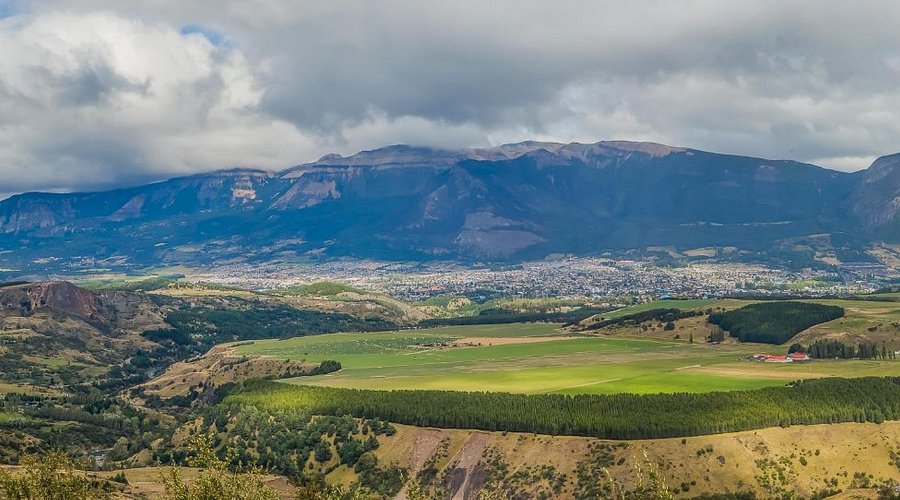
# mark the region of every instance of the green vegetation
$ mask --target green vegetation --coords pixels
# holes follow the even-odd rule
[[[108,463],[121,461],[150,446],[153,441],[169,435],[174,429],[174,424],[155,413],[133,406],[125,400],[112,396],[107,397],[94,390],[65,396],[6,394],[0,401],[0,462],[15,462],[21,453],[46,453],[56,449],[79,455],[85,449],[104,448],[117,450],[108,457]]]
[[[288,381],[297,384],[384,390],[413,389],[478,391],[486,390],[519,393],[610,394],[625,392],[638,393],[731,391],[782,385],[790,380],[834,376],[845,377],[900,375],[900,364],[890,360],[829,362],[777,366],[741,361],[761,350],[759,345],[732,343],[714,345],[703,342],[690,343],[685,333],[682,341],[628,337],[572,337],[548,324],[461,326],[391,332],[325,334],[281,340],[261,340],[235,347],[239,355],[261,355],[312,362],[335,360],[341,362],[342,370],[325,376],[304,377]]]
[[[77,283],[79,287],[89,289],[97,292],[108,291],[143,291],[148,292],[163,289],[177,282],[177,280],[184,277],[184,275],[169,275],[167,276],[158,276],[127,278],[112,278],[82,281]]]
[[[459,325],[504,324],[530,322],[573,323],[604,312],[604,309],[592,308],[580,308],[570,311],[563,312],[551,311],[527,312],[514,311],[500,308],[482,309],[477,315],[430,319],[422,321],[418,325],[425,327]]]
[[[142,335],[157,342],[168,341],[177,345],[194,347],[194,351],[204,351],[215,344],[239,340],[281,338],[341,331],[370,331],[391,328],[394,324],[381,318],[360,319],[343,313],[331,313],[300,309],[283,305],[246,304],[246,309],[220,309],[209,307],[183,307],[167,313],[166,320],[173,328],[147,331]]]
[[[90,478],[82,471],[76,469],[73,462],[63,452],[52,451],[44,455],[28,455],[23,458],[20,472],[0,467],[0,492],[4,498],[19,500],[48,500],[89,499],[107,497],[113,489],[108,482]]]
[[[678,309],[685,310],[705,308],[716,303],[716,300],[706,299],[667,299],[663,300],[658,300],[632,306],[602,314],[603,319],[613,319],[622,316],[655,309]]]
[[[229,470],[232,461],[236,458],[233,448],[225,449],[226,459],[219,458],[213,445],[213,436],[209,434],[200,434],[193,439],[188,449],[192,455],[188,460],[189,465],[203,469],[201,475],[189,482],[183,479],[178,468],[171,469],[160,478],[166,492],[166,497],[172,500],[208,500],[220,498],[234,500],[278,500],[279,496],[275,490],[263,483],[261,468],[253,467],[236,470]]]
[[[753,304],[732,311],[710,314],[709,322],[717,325],[742,341],[775,344],[785,343],[797,334],[815,325],[844,317],[844,309],[840,307],[813,303],[788,301],[776,301]]]
[[[200,448],[207,450],[199,455],[208,457],[203,461],[220,464],[222,472],[226,463],[232,467],[251,463],[288,477],[297,484],[318,489],[325,489],[324,476],[342,465],[354,469],[359,481],[355,486],[378,496],[394,496],[402,486],[406,471],[395,466],[380,466],[374,451],[380,446],[379,437],[395,435],[397,429],[389,423],[378,419],[358,419],[347,416],[314,416],[309,412],[293,409],[286,411],[225,403],[204,409]],[[197,444],[191,449],[175,447],[157,449],[153,458],[162,463],[184,462],[189,465],[207,467],[195,459]],[[225,432],[227,445],[215,447],[205,433],[207,431]]]
[[[778,426],[841,422],[877,422],[900,418],[900,378],[868,378],[854,379],[825,379],[797,382],[790,386],[765,388],[757,390],[698,394],[610,395],[526,395],[502,393],[439,391],[379,391],[298,386],[262,381],[247,383],[226,398],[226,402],[280,410],[293,410],[332,415],[350,414],[358,417],[379,418],[410,425],[529,432],[558,435],[575,435],[617,439],[638,439],[700,435]]]
[[[492,299],[482,303],[476,303],[465,297],[437,297],[421,304],[442,309],[437,314],[447,316],[421,321],[418,326],[425,327],[464,325],[480,325],[537,322],[560,323],[575,323],[595,315],[608,311],[609,309],[582,300],[566,299]]]
[[[864,359],[893,359],[897,358],[893,350],[888,350],[884,344],[879,348],[878,344],[870,343],[861,343],[856,346],[835,340],[817,340],[808,346],[804,346],[799,344],[793,344],[788,352],[803,352],[808,354],[811,358],[818,359],[851,359],[855,358]]]
[[[585,329],[590,330],[594,330],[611,326],[636,326],[648,321],[667,322],[666,330],[674,330],[674,321],[692,317],[703,316],[705,312],[697,310],[684,310],[676,308],[667,308],[663,309],[652,309],[635,312],[624,315],[617,315],[613,318],[601,320],[591,324]]]
[[[277,294],[301,296],[333,297],[346,292],[362,294],[371,293],[342,283],[325,281],[306,285],[282,288],[272,290]]]

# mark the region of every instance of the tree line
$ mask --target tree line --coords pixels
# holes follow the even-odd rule
[[[820,359],[852,359],[856,358],[861,359],[874,359],[891,360],[896,359],[896,355],[893,350],[889,350],[884,342],[879,347],[876,343],[866,342],[860,343],[856,346],[836,340],[825,340],[817,339],[815,342],[807,346],[797,343],[791,345],[789,349],[788,353],[799,352],[808,354],[811,358]]]
[[[570,311],[562,312],[558,311],[536,310],[524,312],[502,308],[490,308],[480,311],[478,315],[428,319],[419,322],[417,326],[426,327],[490,324],[501,324],[535,322],[539,322],[573,324],[581,321],[589,317],[609,311],[609,308],[600,308],[584,307]]]
[[[777,426],[848,422],[875,422],[900,418],[900,378],[868,378],[853,379],[829,378],[796,382],[788,386],[742,391],[705,393],[580,395],[545,394],[533,395],[502,393],[416,390],[384,391],[288,385],[269,381],[251,381],[235,388],[224,401],[268,409],[295,410],[317,414],[378,418],[408,425],[528,432],[556,435],[575,435],[614,439],[644,439],[711,434]]]
[[[214,345],[230,341],[289,337],[346,331],[379,331],[396,329],[397,325],[390,321],[377,317],[362,319],[346,314],[299,309],[287,306],[255,304],[245,309],[216,309],[208,307],[183,307],[169,312],[164,320],[173,328],[144,331],[142,335],[156,342],[168,341],[178,346],[187,346],[198,352],[204,351]]]
[[[844,309],[840,307],[820,304],[790,301],[778,301],[753,304],[735,310],[709,314],[708,322],[718,326],[743,342],[753,342],[775,344],[783,344],[802,331],[815,325],[840,318],[844,316]]]
[[[658,308],[625,315],[617,318],[607,319],[602,318],[598,321],[587,326],[585,330],[595,330],[611,326],[636,326],[648,321],[656,321],[660,322],[673,323],[671,329],[674,329],[674,321],[676,320],[704,315],[704,312],[700,310],[685,310],[674,308]]]

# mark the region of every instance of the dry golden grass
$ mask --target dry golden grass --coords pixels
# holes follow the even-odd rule
[[[229,383],[260,378],[284,378],[311,371],[319,363],[306,363],[295,360],[281,359],[265,356],[247,356],[235,354],[233,345],[225,344],[213,348],[202,356],[173,364],[157,377],[141,385],[147,394],[157,395],[163,398],[188,395],[195,388],[217,387]]]
[[[586,438],[459,430],[433,429],[397,425],[397,435],[382,438],[377,452],[380,461],[409,467],[413,476],[426,460],[422,456],[441,452],[436,443],[446,442],[446,451],[437,462],[439,470],[473,459],[463,455],[474,450],[496,450],[508,465],[510,473],[547,464],[569,477],[565,491],[559,498],[571,498],[578,464],[589,454],[589,446],[598,444],[621,445],[615,452],[615,463],[608,469],[618,482],[633,488],[634,465],[644,462],[645,456],[660,469],[670,488],[679,490],[676,497],[687,498],[705,493],[729,491],[753,491],[760,498],[770,498],[784,491],[793,491],[803,498],[828,487],[825,481],[835,479],[839,489],[854,491],[839,498],[872,498],[873,490],[853,488],[854,473],[872,475],[872,483],[900,476],[900,468],[890,463],[890,451],[900,451],[900,422],[886,422],[882,424],[844,424],[800,426],[696,437],[620,442]],[[342,482],[348,482],[353,476],[341,475]],[[689,486],[689,492],[683,491],[683,483]]]
[[[113,497],[126,499],[161,498],[166,494],[161,481],[161,475],[170,470],[172,467],[142,467],[138,468],[125,469],[124,473],[129,483],[121,493]],[[264,475],[265,484],[275,489],[281,498],[288,499],[294,497],[295,489],[284,476]],[[202,469],[187,467],[178,468],[181,476],[188,484],[202,473]],[[91,474],[104,479],[110,479],[120,471],[104,471]]]

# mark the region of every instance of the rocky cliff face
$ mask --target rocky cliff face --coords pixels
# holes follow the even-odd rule
[[[491,148],[451,151],[395,146],[344,157],[333,155],[277,173],[249,170],[229,170],[107,192],[63,195],[25,194],[0,202],[0,268],[35,269],[61,262],[82,267],[294,258],[365,257],[392,259],[463,259],[512,260],[542,257],[551,253],[586,254],[600,251],[666,245],[688,247],[723,245],[764,251],[782,239],[840,232],[845,240],[863,245],[872,238],[897,239],[890,223],[897,211],[900,182],[897,156],[882,158],[864,174],[848,174],[797,162],[724,155],[657,144],[615,141],[591,144],[528,142]]]
[[[139,293],[115,291],[97,293],[64,281],[40,282],[0,287],[0,316],[30,318],[40,318],[64,320],[68,318],[84,323],[106,335],[117,335],[124,331],[134,331],[139,332],[155,328],[165,328],[163,307],[168,305],[166,297]]]
[[[862,175],[859,183],[851,197],[851,208],[853,213],[858,216],[865,227],[871,230],[877,230],[895,222],[900,211],[900,153],[878,158]]]
[[[50,282],[44,283],[25,284],[0,288],[0,303],[8,313],[19,313],[24,316],[29,316],[44,311],[55,311],[75,316],[84,319],[100,319],[107,314],[99,307],[97,296],[89,290],[84,289],[67,282]]]

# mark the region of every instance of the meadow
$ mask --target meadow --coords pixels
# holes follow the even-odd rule
[[[343,333],[260,341],[235,347],[238,354],[262,355],[313,362],[336,359],[344,366],[341,371],[325,375],[287,379],[287,383],[348,388],[390,390],[401,389],[483,391],[534,394],[547,393],[586,394],[703,392],[745,390],[784,385],[793,380],[834,376],[849,377],[900,375],[900,362],[867,360],[817,361],[805,364],[772,365],[744,360],[756,352],[783,353],[783,347],[735,343],[709,344],[699,339],[694,343],[675,339],[572,335],[551,324],[509,324],[460,326],[372,333]]]

